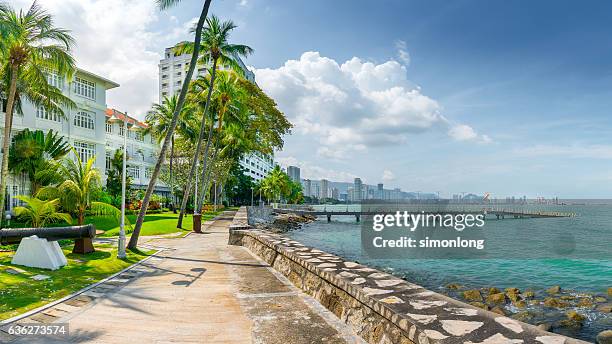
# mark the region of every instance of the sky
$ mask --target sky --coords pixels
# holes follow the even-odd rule
[[[283,166],[298,165],[304,178],[350,181],[357,176],[369,184],[384,183],[386,188],[400,187],[404,191],[439,192],[443,197],[462,192],[489,193],[494,197],[612,198],[612,39],[611,2],[541,1],[465,0],[461,1],[339,0],[283,1],[263,0],[212,0],[211,12],[238,25],[230,40],[251,46],[256,51],[244,61],[255,72],[258,85],[273,98],[295,127],[275,159]],[[141,118],[158,98],[158,64],[165,48],[190,37],[189,30],[201,10],[202,0],[183,0],[171,9],[160,13],[153,0],[39,0],[39,4],[55,15],[57,25],[71,30],[78,43],[74,50],[79,66],[122,84],[107,94],[107,105]],[[14,7],[28,6],[30,1],[10,0]]]

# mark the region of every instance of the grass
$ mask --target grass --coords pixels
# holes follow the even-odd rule
[[[146,215],[141,231],[141,235],[146,236],[166,234],[181,232],[188,232],[193,229],[192,216],[185,216],[183,222],[183,229],[176,228],[176,226],[178,215],[171,212],[166,212],[166,213]],[[119,226],[114,218],[108,217],[99,217],[87,218],[88,223],[93,223],[97,229],[103,230],[106,232],[100,237],[119,236]],[[208,212],[202,215],[202,221],[210,220],[220,213],[220,211],[215,212]],[[136,223],[136,215],[128,215],[127,217],[132,225]]]
[[[116,249],[109,245],[97,245],[96,252],[85,255],[70,254],[71,245],[63,249],[69,264],[55,271],[11,265],[10,261],[14,253],[0,252],[0,321],[25,312],[66,296],[115,273],[143,259],[153,253],[153,251],[132,251],[128,250],[126,259],[118,259]],[[9,268],[17,268],[26,271],[16,275],[5,272]],[[47,280],[36,281],[30,278],[38,274],[50,276]]]

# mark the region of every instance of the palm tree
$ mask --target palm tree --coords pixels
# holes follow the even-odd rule
[[[72,217],[67,213],[59,212],[57,209],[60,203],[60,199],[45,200],[21,195],[15,197],[19,200],[26,203],[27,207],[19,206],[14,208],[15,215],[26,224],[36,228],[41,227],[45,227],[47,224],[60,221],[64,221],[69,224],[72,223]]]
[[[61,164],[59,174],[65,179],[57,185],[44,187],[39,190],[36,196],[42,199],[59,199],[61,204],[62,208],[76,215],[78,225],[83,225],[85,221],[85,215],[88,210],[97,215],[112,215],[119,219],[121,218],[121,213],[119,209],[107,203],[92,201],[92,192],[100,188],[101,179],[99,170],[94,167],[95,157],[90,158],[86,163],[82,162],[78,154],[73,150],[75,156],[74,160],[67,157],[63,159],[63,164]]]
[[[170,97],[164,97],[162,104],[154,104],[152,111],[147,114],[146,118],[146,122],[149,126],[149,130],[153,136],[157,138],[160,144],[168,130],[172,122],[173,116],[178,104],[178,97],[174,95]],[[177,133],[185,137],[190,137],[193,135],[189,122],[189,114],[191,110],[190,104],[186,104],[180,112],[179,116]],[[170,159],[169,164],[170,186],[172,189],[172,174],[174,158],[175,140],[175,134],[173,134],[171,138]],[[176,213],[174,202],[172,202],[173,211]]]
[[[205,0],[203,8],[196,26],[194,43],[195,45],[190,62],[189,68],[180,92],[176,108],[171,122],[168,129],[156,164],[150,179],[149,184],[145,193],[133,233],[128,244],[128,248],[133,249],[137,247],[140,232],[151,196],[153,192],[161,169],[165,159],[165,156],[176,126],[187,95],[188,87],[195,69],[200,50],[200,46],[197,43],[201,41],[202,31],[207,15],[210,6],[211,0]],[[163,10],[176,4],[181,0],[157,0],[158,6]]]
[[[228,65],[238,72],[242,71],[242,69],[236,60],[236,56],[246,56],[254,52],[249,46],[237,44],[231,44],[228,42],[231,31],[237,27],[232,21],[221,22],[218,17],[213,15],[206,22],[206,27],[202,39],[193,43],[186,43],[180,44],[177,48],[178,51],[185,52],[193,51],[200,46],[204,54],[200,59],[200,63],[207,64],[212,63],[210,82],[206,101],[202,118],[202,129],[206,127],[206,118],[215,82],[217,68],[218,64]],[[189,176],[183,199],[190,194],[191,182],[194,176],[200,151],[201,143],[204,138],[204,130],[201,130],[196,150],[190,171],[194,171]],[[205,174],[208,160],[208,153],[212,137],[213,129],[213,125],[210,125],[206,142],[202,167]],[[195,201],[194,216],[199,216],[203,205],[203,198],[205,194],[205,190],[200,190],[200,194]],[[177,227],[180,227],[184,213],[184,207],[182,206]],[[185,206],[187,202],[182,202]],[[202,179],[206,179],[204,175]]]
[[[7,99],[3,143],[3,153],[0,188],[0,210],[4,210],[6,187],[8,176],[8,160],[13,116],[15,111],[21,112],[21,104],[25,99],[37,107],[43,107],[49,111],[54,111],[63,116],[63,107],[71,107],[75,104],[57,88],[50,85],[47,80],[48,73],[56,73],[61,77],[71,77],[75,69],[75,61],[69,53],[74,41],[67,30],[54,27],[52,16],[45,12],[34,2],[27,12],[17,11],[5,4],[0,4],[0,31],[2,36],[0,40],[0,73],[2,77],[0,84],[1,93],[5,94]],[[1,215],[0,223],[4,220]]]
[[[40,187],[50,184],[57,179],[56,168],[57,164],[55,162],[67,155],[70,151],[70,145],[56,132],[49,130],[46,135],[42,130],[31,131],[26,128],[14,136],[13,142],[10,148],[9,155],[9,167],[11,172],[16,175],[24,172],[28,174],[31,186],[31,194],[35,194]]]

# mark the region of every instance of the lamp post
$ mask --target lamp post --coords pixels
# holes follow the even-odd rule
[[[252,186],[251,189],[251,208],[253,205],[253,191],[254,191]]]
[[[112,123],[123,123],[123,150],[122,173],[122,184],[121,207],[121,212],[120,227],[118,245],[118,252],[117,257],[121,259],[126,258],[126,252],[125,221],[125,209],[126,187],[127,153],[128,116],[126,111],[123,120],[120,119],[113,114],[108,121]]]

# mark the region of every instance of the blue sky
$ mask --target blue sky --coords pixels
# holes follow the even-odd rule
[[[369,183],[382,183],[408,191],[440,191],[443,196],[461,192],[490,193],[498,197],[517,195],[572,198],[609,198],[612,194],[612,80],[612,3],[601,1],[578,2],[574,1],[317,1],[213,0],[211,11],[224,19],[231,18],[239,26],[232,38],[256,49],[246,62],[255,69],[259,85],[275,98],[296,127],[277,159],[283,164],[299,164],[305,177],[348,180],[357,175]],[[168,12],[160,13],[145,0],[134,0],[126,12],[119,0],[49,0],[40,2],[58,14],[58,22],[75,31],[79,41],[78,56],[85,67],[118,80],[123,86],[109,95],[109,105],[141,114],[157,96],[157,63],[165,47],[178,40],[189,38],[185,30],[200,11],[201,1],[185,0]],[[91,20],[76,26],[74,13],[90,14]],[[117,20],[118,26],[94,26],[95,20],[107,23]],[[106,63],[100,63],[100,54],[108,54]]]

